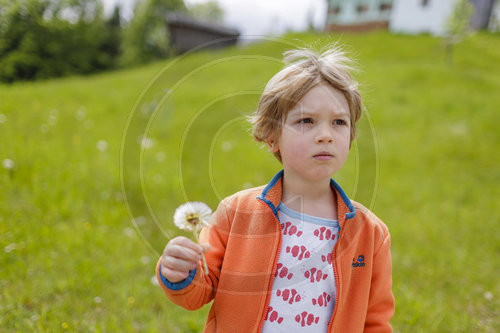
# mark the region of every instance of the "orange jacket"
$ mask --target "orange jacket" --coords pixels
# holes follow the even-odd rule
[[[281,198],[283,172],[281,170],[268,185],[240,192],[223,200],[212,218],[213,225],[201,231],[200,242],[210,242],[211,248],[206,257],[210,273],[206,276],[200,263],[186,280],[173,284],[161,277],[158,261],[156,272],[162,288],[171,301],[189,310],[195,310],[214,300],[203,332],[260,332],[266,316],[281,245],[282,230],[277,216],[277,208]],[[336,192],[340,235],[332,253],[337,292],[334,311],[327,332],[393,332],[389,321],[393,315],[395,305],[392,290],[392,270],[390,250],[390,237],[387,227],[372,213],[360,204],[350,201],[337,183],[331,180],[332,187]]]

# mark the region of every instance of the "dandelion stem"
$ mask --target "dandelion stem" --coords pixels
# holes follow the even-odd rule
[[[205,257],[203,251],[202,254],[202,259],[205,275],[208,275],[208,269]],[[196,242],[199,244],[199,239],[197,231],[193,230],[193,234]]]

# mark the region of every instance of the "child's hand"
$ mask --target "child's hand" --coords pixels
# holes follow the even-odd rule
[[[210,248],[210,244],[204,244],[200,245],[185,237],[180,236],[172,239],[168,242],[163,252],[160,263],[160,267],[162,276],[172,283],[176,283],[181,281],[188,277],[190,270],[194,269],[201,258],[202,250],[205,254]]]

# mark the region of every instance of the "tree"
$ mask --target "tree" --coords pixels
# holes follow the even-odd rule
[[[20,0],[16,1],[0,0],[0,81],[7,82],[12,82],[16,80],[29,80],[61,76],[71,74],[85,74],[113,67],[115,56],[106,49],[111,39],[107,34],[107,28],[104,20],[102,4],[99,0]]]
[[[467,0],[457,0],[454,5],[451,13],[448,17],[445,23],[445,43],[447,58],[448,62],[451,64],[453,60],[454,45],[455,45],[462,41],[471,31],[470,22],[471,18],[474,13],[474,6]]]
[[[179,12],[185,12],[186,8],[183,0],[143,0],[136,3],[134,10],[134,16],[126,30],[123,42],[124,44],[124,49],[121,61],[122,65],[130,65],[144,63],[157,59],[165,58],[169,53],[169,41],[166,18],[167,13],[174,11]]]
[[[198,3],[193,5],[189,7],[189,14],[195,18],[207,20],[215,22],[222,23],[224,19],[224,10],[221,8],[216,0],[209,0],[202,3]]]

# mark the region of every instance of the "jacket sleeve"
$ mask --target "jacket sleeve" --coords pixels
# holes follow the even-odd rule
[[[373,262],[374,266],[373,270],[367,314],[365,324],[364,332],[392,332],[392,328],[390,324],[390,320],[394,314],[395,304],[394,297],[392,291],[392,268],[390,248],[390,236],[388,231],[380,247],[375,254]]]
[[[224,202],[220,203],[218,208],[212,217],[210,226],[203,228],[200,235],[200,243],[209,243],[211,247],[209,251],[205,253],[209,274],[205,276],[203,266],[199,261],[196,269],[190,272],[190,276],[185,280],[178,283],[171,283],[164,278],[160,273],[160,259],[156,267],[156,275],[160,285],[166,295],[172,302],[189,310],[195,310],[200,308],[214,298],[217,288],[223,259],[227,242],[229,226],[229,220],[227,216]]]

